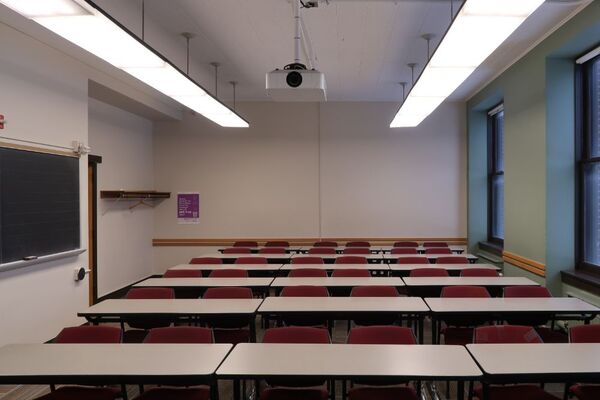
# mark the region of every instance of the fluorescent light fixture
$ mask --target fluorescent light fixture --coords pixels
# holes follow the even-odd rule
[[[163,57],[139,40],[133,34],[111,19],[90,1],[84,0],[0,0],[1,3],[42,25],[67,40],[120,69],[183,105],[224,127],[249,127],[248,123],[233,111],[211,95]]]
[[[480,65],[542,4],[545,0],[466,0],[453,22],[400,108],[389,127],[413,127],[418,125],[428,116],[471,75],[474,70]]]

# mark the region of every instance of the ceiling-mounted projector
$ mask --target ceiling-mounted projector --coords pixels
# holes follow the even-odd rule
[[[308,70],[302,63],[294,63],[286,66],[282,70],[277,69],[266,74],[266,85],[267,93],[273,100],[278,101],[317,102],[326,101],[326,87],[324,74],[315,70]]]

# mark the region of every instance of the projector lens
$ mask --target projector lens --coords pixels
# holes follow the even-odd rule
[[[286,81],[289,86],[295,88],[299,87],[302,83],[302,75],[298,72],[294,71],[287,74]]]

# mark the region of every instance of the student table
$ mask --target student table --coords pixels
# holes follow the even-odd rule
[[[275,276],[281,268],[283,264],[275,263],[270,263],[266,264],[182,264],[169,268],[169,270],[194,270],[205,271],[207,276],[212,271],[222,269],[239,269],[248,271],[251,276],[258,275],[258,276],[263,275]]]
[[[489,384],[500,383],[528,383],[553,382],[558,383],[575,382],[600,383],[600,344],[562,344],[467,344],[467,348],[479,365],[484,373],[484,400],[489,399],[487,389]]]
[[[318,269],[330,271],[349,269],[358,269],[372,271],[382,271],[387,274],[390,268],[388,264],[374,264],[368,263],[370,264],[286,264],[281,267],[280,272],[286,275],[290,270],[299,269],[304,269],[308,268],[313,269]]]
[[[195,385],[202,384],[210,384],[212,389],[212,398],[217,399],[216,384],[214,374],[217,368],[232,348],[231,344],[46,344],[12,344],[0,348],[0,384],[71,384],[94,385],[125,384]]]
[[[496,287],[519,286],[539,286],[538,283],[527,278],[521,277],[404,277],[403,280],[408,287],[414,286],[429,287],[440,287],[462,285],[473,286]]]
[[[206,254],[201,256],[197,256],[197,258],[208,257],[221,259],[225,264],[231,264],[235,263],[236,259],[241,257],[248,258],[266,258],[268,263],[281,264],[290,262],[290,257],[294,256],[288,253],[284,254],[260,254],[250,253],[252,254],[244,253],[226,254],[216,253],[211,254]]]
[[[290,247],[280,246],[282,247],[276,246],[268,247],[262,246],[258,246],[260,247],[250,247],[250,250],[252,254],[257,253],[262,249],[269,248],[284,248],[286,251],[286,253],[299,253],[304,252],[302,251],[306,249],[306,247],[296,246],[288,246]],[[225,249],[234,248],[232,247],[226,247],[228,248],[222,247],[224,248],[219,248],[218,250],[221,254]],[[248,248],[246,247],[239,247],[242,248]]]
[[[405,285],[401,278],[397,277],[360,277],[356,278],[350,277],[336,277],[294,278],[278,277],[272,282],[271,287],[278,288],[282,288],[288,286],[299,286],[303,285],[314,286],[324,286],[330,288],[350,288],[358,286],[388,286],[401,287]]]
[[[416,269],[431,268],[439,268],[447,270],[449,274],[460,274],[461,271],[476,268],[489,269],[499,271],[501,268],[491,264],[419,264],[401,264],[393,263],[389,265],[390,269],[394,275],[404,276],[408,276],[412,270]]]
[[[398,259],[402,258],[411,257],[424,257],[428,259],[430,263],[436,263],[439,257],[456,257],[467,258],[470,263],[474,263],[478,260],[477,256],[470,254],[463,254],[459,255],[455,254],[422,254],[418,255],[402,254],[385,254],[384,257],[386,262],[393,263],[397,263]]]
[[[454,253],[458,254],[462,254],[465,250],[465,246],[459,246],[451,245],[447,247]],[[409,247],[403,247],[383,246],[379,246],[380,250],[384,253],[391,253],[392,249],[397,248],[411,248]],[[413,248],[416,249],[417,253],[422,254],[424,253],[426,248],[422,246],[418,246]]]
[[[260,292],[267,292],[273,278],[267,277],[263,278],[255,277],[247,278],[149,278],[134,285],[133,287],[164,287],[178,289],[203,289],[215,287],[247,287]]]
[[[462,398],[464,380],[480,380],[481,372],[463,346],[410,345],[359,345],[337,344],[269,344],[243,343],[236,346],[217,371],[218,379],[234,379],[234,399],[239,400],[239,380],[248,379],[305,378],[317,378],[341,380],[362,379],[377,379],[383,382],[400,379],[413,380],[455,380],[459,382],[459,397]]]
[[[292,255],[292,259],[294,258],[310,256],[318,257],[322,258],[325,263],[334,263],[338,257],[349,257],[347,256],[355,257],[365,257],[368,263],[378,263],[385,262],[386,255],[382,254],[376,254],[370,253],[372,254],[311,254],[305,255],[307,254],[302,254]]]

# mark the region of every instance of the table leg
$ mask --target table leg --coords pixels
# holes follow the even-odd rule
[[[485,382],[482,382],[482,397],[484,397],[480,400],[489,400],[489,384]]]
[[[249,319],[250,338],[250,342],[255,343],[256,343],[256,316],[254,313]]]
[[[240,383],[239,379],[235,379],[232,381],[233,385],[233,399],[236,400],[241,400]]]
[[[420,344],[424,344],[424,315],[418,315],[417,318],[418,331],[419,341]]]
[[[218,381],[215,380],[210,386],[210,396],[211,400],[217,400],[219,399],[218,386]]]
[[[432,340],[432,344],[438,344],[437,341],[437,321],[435,316],[433,315],[432,314],[431,321],[431,328]]]
[[[464,381],[458,381],[457,384],[457,400],[464,400]]]

